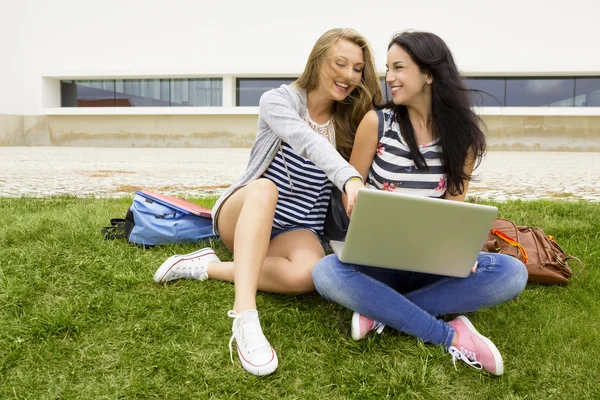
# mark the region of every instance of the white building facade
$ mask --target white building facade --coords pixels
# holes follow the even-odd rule
[[[310,0],[296,3],[281,1],[207,1],[109,0],[94,2],[81,0],[25,1],[0,0],[0,48],[5,62],[0,63],[0,145],[149,146],[250,147],[255,135],[258,98],[263,91],[299,77],[314,42],[322,33],[333,27],[352,27],[367,37],[374,49],[378,70],[384,74],[387,44],[394,33],[408,28],[435,32],[447,42],[470,86],[491,94],[476,98],[477,109],[486,123],[491,149],[600,150],[600,35],[597,27],[600,5],[597,0],[550,1],[427,0],[408,2],[320,1]]]

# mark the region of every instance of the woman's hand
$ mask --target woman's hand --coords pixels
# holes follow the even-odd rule
[[[365,186],[361,180],[357,179],[351,179],[346,182],[344,189],[347,197],[347,201],[346,210],[348,216],[350,219],[358,193],[359,190],[365,188]]]

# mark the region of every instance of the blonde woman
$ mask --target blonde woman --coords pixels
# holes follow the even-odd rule
[[[254,375],[265,375],[274,372],[278,365],[278,358],[262,331],[256,308],[256,290],[286,294],[300,294],[314,291],[311,270],[324,253],[320,240],[333,184],[348,195],[347,213],[351,213],[358,190],[364,187],[360,173],[346,161],[351,153],[355,132],[363,116],[371,109],[371,99],[382,100],[372,53],[366,39],[352,29],[333,29],[322,35],[313,47],[303,73],[293,84],[268,91],[261,97],[257,137],[252,149],[248,166],[242,177],[219,198],[213,209],[214,230],[234,256],[234,262],[220,262],[212,249],[206,248],[190,254],[172,256],[163,263],[154,276],[156,283],[185,278],[204,280],[209,278],[235,282],[235,303],[228,315],[234,319],[230,344],[235,340],[242,367]]]

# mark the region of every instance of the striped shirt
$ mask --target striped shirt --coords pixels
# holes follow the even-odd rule
[[[399,124],[394,120],[393,109],[383,109],[376,112],[379,118],[379,130],[378,134],[379,140],[377,151],[370,169],[366,187],[390,191],[397,191],[406,194],[433,197],[442,197],[447,187],[447,176],[440,157],[442,150],[438,139],[424,145],[419,145],[419,149],[425,160],[428,168],[417,169],[409,148],[402,137]]]
[[[305,228],[313,230],[320,236],[323,232],[323,228],[333,185],[328,179],[325,173],[317,167],[309,160],[300,156],[286,143],[282,141],[280,149],[267,170],[261,176],[270,180],[276,184],[279,196],[277,202],[273,227],[279,229]]]

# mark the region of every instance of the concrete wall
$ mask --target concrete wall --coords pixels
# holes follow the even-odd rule
[[[575,0],[559,3],[540,0],[460,0],[454,1],[432,0],[367,3],[361,0],[330,1],[310,0],[294,3],[271,0],[247,1],[243,0],[217,1],[175,0],[168,2],[160,0],[105,0],[95,6],[80,0],[24,0],[27,28],[23,34],[26,48],[24,68],[25,88],[25,114],[39,114],[42,102],[42,76],[61,75],[103,77],[247,74],[256,75],[297,74],[302,70],[311,47],[321,34],[332,27],[347,26],[355,28],[370,40],[375,51],[379,70],[384,71],[387,44],[393,32],[411,28],[434,31],[447,41],[463,71],[480,74],[559,73],[573,74],[583,72],[600,73],[600,52],[593,51],[597,46],[598,0]]]
[[[488,146],[490,150],[525,150],[548,151],[600,151],[600,116],[481,116],[486,126],[486,132],[488,140]]]
[[[70,146],[93,147],[201,147],[205,148],[220,147],[251,147],[256,135],[257,117],[252,115],[217,116],[213,115],[178,115],[102,116],[25,116],[22,128],[24,133],[20,145],[31,146]],[[0,145],[10,145],[15,143],[5,139],[0,134]]]
[[[24,117],[21,115],[6,115],[0,114],[0,146],[20,146],[25,145],[24,128]]]
[[[255,132],[256,116],[190,115],[119,116],[45,115],[44,104],[59,104],[59,77],[99,78],[106,77],[248,76],[283,76],[300,74],[313,43],[325,30],[338,26],[354,27],[372,42],[380,72],[385,69],[386,47],[392,33],[410,28],[433,31],[446,40],[463,72],[476,75],[600,75],[600,52],[592,50],[597,48],[597,25],[600,6],[597,0],[574,0],[558,3],[541,0],[456,0],[425,0],[409,2],[368,3],[361,0],[332,1],[308,0],[295,4],[272,0],[219,2],[190,0],[105,0],[95,6],[80,0],[6,0],[0,2],[0,89],[0,145],[167,146],[248,146]],[[542,117],[484,116],[490,128],[490,146],[499,148],[598,149],[598,117]]]
[[[24,11],[24,4],[19,1],[0,1],[0,88],[0,115],[22,115],[24,111],[24,80],[23,76],[24,58],[24,49],[25,41],[23,32],[25,16]],[[1,117],[0,119],[0,127],[3,123]]]
[[[257,122],[257,117],[252,115],[217,116],[211,115],[182,115],[160,116],[154,115],[132,116],[56,116],[27,116],[23,118],[0,118],[12,133],[20,129],[24,132],[19,141],[6,135],[0,135],[0,145],[67,146],[96,147],[250,147],[255,139]],[[482,116],[487,128],[488,146],[490,150],[579,151],[600,151],[600,117],[564,116],[559,117],[545,116]]]

